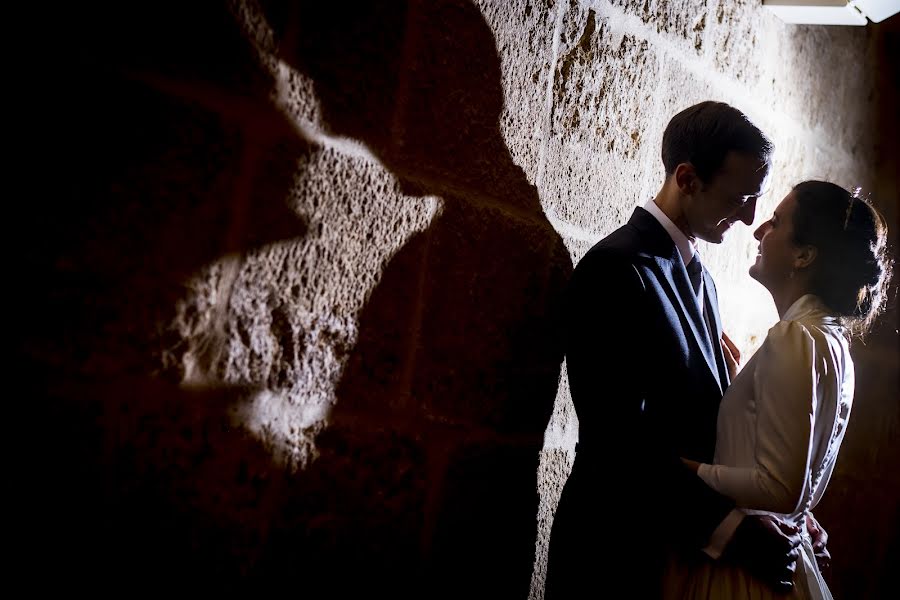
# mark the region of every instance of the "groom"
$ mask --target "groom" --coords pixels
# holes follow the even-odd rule
[[[571,393],[579,421],[579,438],[573,470],[564,488],[554,520],[550,542],[546,594],[548,600],[586,596],[658,597],[667,556],[674,550],[693,560],[731,560],[781,590],[790,589],[800,538],[796,530],[759,517],[746,516],[681,464],[679,456],[712,463],[719,401],[729,383],[730,352],[722,350],[722,332],[715,285],[693,245],[696,238],[719,244],[733,224],[752,224],[757,200],[769,170],[771,141],[738,110],[724,103],[702,102],[673,116],[664,133],[661,154],[667,178],[657,196],[642,208],[636,208],[629,222],[595,245],[578,264],[567,292],[565,335],[567,367]],[[624,586],[624,594],[610,591]]]

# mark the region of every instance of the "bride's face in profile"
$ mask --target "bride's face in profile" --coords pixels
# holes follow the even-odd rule
[[[794,243],[793,236],[793,216],[796,205],[796,195],[791,191],[780,203],[770,218],[759,226],[754,233],[754,237],[759,241],[758,253],[754,264],[749,268],[749,274],[772,292],[782,286],[791,278],[795,268],[795,261],[797,248]]]

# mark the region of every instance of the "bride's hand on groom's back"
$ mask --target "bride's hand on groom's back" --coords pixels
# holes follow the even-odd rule
[[[745,568],[752,574],[778,591],[789,591],[793,586],[793,577],[799,556],[800,532],[798,528],[769,516],[747,515],[738,527],[723,556]]]

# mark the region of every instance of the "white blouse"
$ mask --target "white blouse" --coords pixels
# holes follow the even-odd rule
[[[714,465],[701,465],[698,473],[709,486],[735,500],[739,507],[782,514],[796,519],[819,502],[830,478],[845,431],[853,399],[855,374],[844,329],[817,296],[805,294],[790,307],[781,321],[771,328],[763,345],[736,377],[721,402],[717,425],[717,441]]]

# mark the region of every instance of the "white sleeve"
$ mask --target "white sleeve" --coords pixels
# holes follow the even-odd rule
[[[769,331],[768,337],[761,350],[754,376],[754,398],[757,415],[754,463],[752,467],[731,467],[720,465],[701,465],[698,474],[713,489],[733,499],[739,507],[790,514],[800,506],[806,494],[807,477],[816,407],[815,389],[814,340],[802,325],[796,322],[780,322]]]
[[[737,509],[733,509],[717,527],[712,534],[708,543],[702,550],[709,556],[714,559],[719,559],[732,539],[737,528],[741,523],[746,515],[741,511]]]

